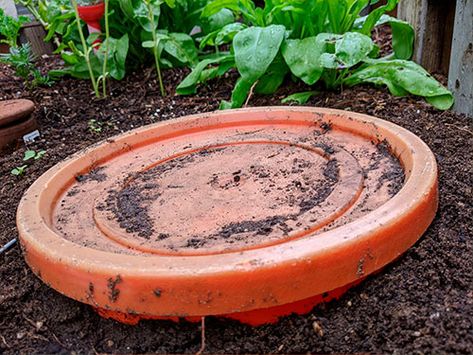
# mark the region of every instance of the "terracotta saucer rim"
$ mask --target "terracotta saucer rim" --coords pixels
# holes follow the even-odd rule
[[[145,126],[101,142],[77,153],[50,169],[29,188],[23,197],[18,208],[17,221],[21,244],[25,249],[25,256],[31,267],[37,272],[35,261],[27,256],[31,253],[52,263],[60,263],[68,268],[99,277],[119,275],[133,279],[160,280],[178,285],[181,281],[187,285],[194,279],[212,279],[215,287],[225,278],[243,278],[255,273],[260,275],[248,280],[248,286],[255,285],[267,276],[262,275],[272,270],[276,272],[291,265],[296,269],[305,269],[312,263],[321,263],[322,269],[340,260],[342,254],[353,251],[358,261],[363,250],[367,250],[366,262],[371,259],[370,248],[381,246],[384,254],[376,255],[361,275],[341,275],[335,280],[327,280],[322,276],[313,276],[325,282],[298,293],[297,298],[281,297],[281,303],[293,301],[314,295],[314,289],[322,292],[342,286],[376,270],[396,258],[419,239],[434,217],[438,205],[437,168],[434,155],[422,140],[407,130],[392,123],[367,115],[340,110],[308,107],[284,107],[264,107],[199,114]],[[408,155],[407,159],[412,159],[412,168],[401,190],[390,200],[379,208],[352,222],[321,234],[314,238],[302,238],[271,246],[235,253],[193,256],[139,256],[109,253],[81,246],[57,236],[42,218],[39,202],[42,190],[57,173],[65,169],[82,156],[102,149],[114,141],[139,134],[160,127],[188,122],[190,126],[204,123],[208,117],[220,117],[220,122],[227,117],[242,116],[247,112],[264,114],[268,118],[295,113],[315,114],[314,120],[330,121],[330,117],[345,120],[354,120],[363,125],[374,126],[369,136],[383,135],[382,130],[403,141],[410,151],[394,151],[399,156]],[[402,217],[409,217],[410,221],[426,207],[423,217],[416,226],[405,227],[413,229],[391,249],[377,243],[376,238],[381,240],[385,231],[391,232]],[[227,305],[224,311],[220,308],[208,312],[228,312],[252,309],[252,306]],[[398,204],[403,206],[402,211],[395,216],[392,211]],[[68,247],[71,251],[67,256],[60,252]],[[354,261],[350,259],[344,267],[353,267]],[[65,291],[68,296],[78,299],[78,295]],[[61,291],[61,285],[51,285]],[[117,306],[116,310],[124,310],[122,306]],[[201,314],[194,310],[190,314]],[[41,238],[34,237],[40,232]],[[247,123],[248,119],[240,118]]]

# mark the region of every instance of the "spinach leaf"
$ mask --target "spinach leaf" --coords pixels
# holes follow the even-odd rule
[[[425,97],[428,102],[435,107],[442,110],[448,109],[452,106],[454,101],[452,93],[444,87],[419,65],[413,62],[404,60],[384,60],[368,60],[366,64],[354,72],[351,76],[344,80],[344,85],[353,86],[362,83],[371,83],[377,85],[386,85],[392,94],[396,96],[404,96],[409,93],[415,95]]]
[[[264,75],[261,76],[256,85],[254,91],[259,94],[265,94],[265,95],[274,93],[280,86],[283,82],[286,75],[289,71],[289,69],[283,58],[281,54],[278,54],[274,60],[270,65],[266,71]]]
[[[234,37],[233,44],[233,48],[235,55],[235,60],[236,66],[241,76],[236,85],[232,93],[232,108],[240,107],[243,103],[250,89],[259,78],[264,75],[275,58],[278,53],[285,34],[285,27],[280,25],[272,25],[264,28],[260,27],[254,27],[248,28],[240,32]]]
[[[206,46],[219,46],[223,44],[231,42],[236,34],[246,28],[247,26],[239,22],[235,22],[227,25],[218,30],[210,33],[202,39],[199,47],[202,49]]]
[[[183,64],[187,64],[191,67],[197,63],[197,50],[194,44],[193,40],[189,35],[182,33],[169,33],[168,37],[164,42],[164,51],[177,60]]]
[[[183,95],[193,94],[196,93],[196,88],[197,84],[203,82],[202,74],[209,65],[222,63],[223,62],[229,62],[233,65],[233,55],[227,55],[216,58],[209,59],[205,59],[198,63],[192,71],[178,86],[176,90],[176,93]]]
[[[107,60],[110,76],[116,80],[120,80],[124,78],[126,72],[125,67],[126,59],[128,51],[129,39],[127,33],[120,38],[121,39],[116,39],[111,37],[104,41],[97,51],[96,55],[102,64],[105,57],[105,48],[107,48],[107,44],[106,41],[108,41],[108,56]]]
[[[318,92],[316,91],[307,91],[305,92],[301,92],[292,94],[281,100],[281,103],[286,103],[295,102],[301,105],[305,104],[311,97],[318,94]]]
[[[264,28],[260,27],[254,27],[248,28],[240,32],[234,37],[233,44],[236,66],[242,77],[253,82],[260,78],[266,71],[276,56],[283,40],[285,32],[284,26],[278,25],[272,25]]]
[[[317,82],[320,78],[324,69],[320,64],[320,57],[325,50],[325,42],[319,38],[315,37],[310,37],[303,39],[289,39],[284,42],[281,49],[284,58],[292,73],[297,77],[307,84],[311,85]]]
[[[254,83],[255,82],[241,76],[237,81],[234,88],[232,92],[231,100],[230,102],[226,101],[222,101],[220,105],[220,109],[232,109],[242,107],[246,100],[249,92]]]
[[[392,45],[394,53],[394,57],[397,59],[408,59],[412,58],[415,35],[414,29],[409,23],[387,15],[382,15],[378,21],[375,26],[379,26],[385,24],[389,24],[391,28],[392,32]],[[355,23],[354,28],[361,29],[366,20],[367,16],[359,18]]]
[[[340,69],[349,68],[359,63],[368,57],[374,47],[373,41],[368,36],[355,32],[348,32],[342,35],[329,36],[331,34],[320,34],[319,37],[324,38],[327,43],[335,43],[335,48],[334,53],[323,53],[320,57],[320,62],[323,67],[331,69]]]
[[[390,11],[394,10],[399,0],[388,0],[386,4],[375,9],[367,16],[360,31],[362,33],[369,36],[371,33],[376,24],[384,13]]]

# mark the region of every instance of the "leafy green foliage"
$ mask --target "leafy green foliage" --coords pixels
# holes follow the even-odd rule
[[[367,60],[365,64],[355,71],[351,76],[344,80],[344,85],[353,86],[362,83],[371,83],[377,85],[386,85],[391,93],[396,96],[404,96],[408,93],[425,97],[429,103],[438,108],[444,110],[450,108],[453,103],[453,97],[451,93],[431,76],[420,66],[413,62],[404,60]]]
[[[35,160],[41,159],[45,154],[47,152],[43,150],[37,152],[33,150],[27,150],[24,154],[23,161],[27,161],[32,159]]]
[[[107,63],[110,77],[120,81],[129,72],[143,64],[147,65],[152,63],[163,68],[185,66],[194,67],[198,62],[198,51],[195,40],[189,34],[195,26],[213,31],[235,20],[233,13],[227,10],[208,19],[200,19],[200,13],[209,0],[109,0],[109,8],[108,17],[110,29],[109,40],[104,39],[98,50],[88,51],[82,44],[73,10],[68,0],[20,0],[30,2],[40,19],[48,30],[47,41],[58,36],[60,43],[56,52],[60,53],[66,64],[66,69],[52,72],[53,76],[68,75],[82,79],[90,78],[91,74],[95,76],[103,75],[103,63]],[[87,42],[89,46],[98,39],[97,34],[88,35]],[[87,35],[86,24],[80,21],[81,30]],[[84,58],[88,52],[91,71]],[[198,35],[202,37],[208,34],[204,32]]]
[[[395,95],[416,95],[425,97],[428,102],[440,109],[449,108],[453,102],[452,94],[415,63],[409,61],[413,53],[414,31],[410,24],[385,14],[395,8],[399,0],[388,0],[365,16],[360,15],[367,6],[379,2],[374,0],[268,0],[256,3],[252,0],[108,0],[110,31],[100,48],[90,49],[98,35],[89,35],[86,43],[80,39],[80,33],[87,30],[83,22],[71,15],[70,0],[18,0],[27,4],[48,30],[48,39],[59,38],[59,51],[68,67],[61,71],[54,71],[51,75],[69,74],[78,78],[97,77],[104,80],[109,76],[119,81],[131,70],[152,63],[156,66],[161,90],[165,94],[160,69],[184,66],[191,68],[191,72],[175,90],[180,94],[194,94],[199,86],[234,69],[239,73],[229,102],[222,102],[221,108],[237,108],[245,104],[252,93],[270,94],[275,92],[289,75],[295,80],[300,80],[310,86],[319,85],[331,89],[367,83],[386,86]],[[392,30],[392,53],[380,59],[379,48],[371,38],[372,29],[381,25],[389,25]],[[307,92],[296,94],[285,99],[304,103],[314,90],[310,87]]]
[[[22,176],[25,172],[25,171],[28,166],[29,165],[23,165],[21,166],[15,167],[15,168],[11,170],[11,174],[15,176]]]
[[[44,150],[37,151],[33,150],[29,150],[25,151],[24,156],[22,160],[25,162],[30,161],[35,161],[41,159],[46,153],[46,151]],[[25,174],[27,167],[28,169],[28,164],[23,164],[25,165],[18,166],[11,170],[11,174],[15,176],[21,176]]]
[[[23,79],[25,86],[31,89],[38,86],[45,85],[50,86],[53,82],[49,75],[42,75],[39,69],[34,64],[35,58],[31,50],[31,46],[28,44],[24,44],[19,47],[11,47],[8,54],[0,54],[0,62],[2,62],[11,65],[15,70],[15,75]]]
[[[191,73],[179,84],[176,90],[177,93],[183,95],[196,93],[197,84],[202,83],[215,77],[223,75],[229,68],[234,66],[234,56],[227,54],[215,58],[211,58],[205,59],[198,63]],[[218,65],[210,69],[205,69],[210,65]]]
[[[378,1],[361,0],[266,0],[263,7],[258,7],[252,0],[213,0],[202,9],[201,17],[205,19],[227,10],[231,11],[238,20],[212,32],[202,39],[199,48],[214,47],[215,55],[219,55],[218,46],[231,42],[230,52],[234,54],[236,68],[240,75],[233,90],[230,102],[222,102],[221,108],[234,108],[242,106],[251,92],[271,94],[276,91],[283,82],[287,73],[309,85],[321,82],[330,90],[345,85],[355,85],[363,83],[385,84],[394,95],[412,94],[425,97],[428,102],[440,109],[447,109],[454,103],[451,93],[415,63],[408,61],[412,55],[414,31],[408,23],[384,14],[394,9],[399,0],[389,0],[364,17],[360,16],[361,11],[369,5]],[[393,54],[379,59],[379,48],[371,39],[372,29],[383,24],[390,24],[393,34]],[[219,63],[215,58],[211,61],[204,59],[178,88],[178,93],[194,93],[197,83],[203,83],[205,78],[200,74],[209,66]],[[307,92],[289,99],[302,102],[310,97]]]
[[[284,42],[282,49],[282,54],[292,73],[297,77],[307,84],[312,85],[316,83],[320,78],[324,69],[318,61],[312,59],[315,57],[319,57],[325,52],[325,42],[319,37],[309,37],[304,39],[289,39]]]
[[[17,47],[17,40],[21,26],[25,23],[29,22],[29,18],[25,16],[19,16],[18,19],[12,17],[5,14],[4,10],[0,7],[0,43],[5,43],[12,47]]]
[[[281,100],[282,103],[286,103],[295,102],[301,105],[305,104],[311,97],[318,94],[318,92],[316,91],[307,91],[305,92],[301,92],[292,94]]]

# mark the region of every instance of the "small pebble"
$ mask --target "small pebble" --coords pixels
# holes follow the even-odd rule
[[[324,334],[323,330],[320,324],[316,321],[315,320],[312,324],[314,332],[320,336],[321,338]]]

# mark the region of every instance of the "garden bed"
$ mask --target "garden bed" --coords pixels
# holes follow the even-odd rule
[[[368,114],[394,122],[410,130],[422,138],[435,153],[440,169],[440,207],[436,219],[419,242],[397,261],[350,291],[339,300],[317,307],[309,315],[284,317],[278,324],[253,328],[236,322],[208,317],[205,322],[206,352],[215,353],[398,352],[472,353],[473,347],[472,323],[473,313],[472,268],[473,202],[473,122],[471,118],[437,110],[421,101],[410,98],[394,98],[385,91],[363,86],[338,92],[323,93],[312,98],[306,105],[344,109]],[[14,177],[9,171],[23,163],[24,146],[12,147],[0,154],[0,222],[0,246],[16,236],[15,215],[20,198],[29,185],[50,167],[76,151],[98,141],[136,127],[189,114],[216,110],[222,99],[228,99],[236,77],[233,73],[202,88],[197,96],[160,96],[154,70],[150,69],[128,76],[122,81],[110,83],[111,95],[105,100],[93,100],[89,82],[65,78],[50,88],[39,88],[30,92],[21,90],[21,81],[14,79],[10,68],[0,65],[0,99],[29,98],[37,104],[36,113],[42,137],[27,147],[37,151],[46,150],[44,157],[30,164],[22,177]],[[53,353],[63,351],[133,353],[153,352],[170,353],[196,353],[201,345],[201,325],[184,322],[178,324],[168,321],[143,321],[136,326],[129,326],[101,318],[89,307],[60,295],[36,278],[25,263],[19,247],[15,247],[0,258],[0,351],[8,353],[25,352]],[[248,101],[249,106],[280,105],[280,100],[291,93],[305,89],[288,83],[273,96],[254,96]],[[168,70],[163,73],[167,91],[171,94],[188,71]],[[47,60],[46,65],[54,65],[54,60]]]

